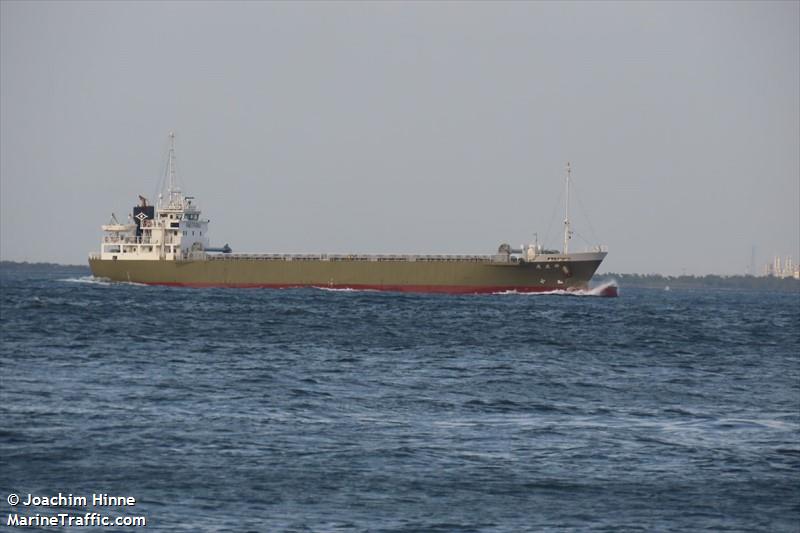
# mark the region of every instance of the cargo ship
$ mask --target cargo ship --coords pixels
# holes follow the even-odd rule
[[[104,233],[99,252],[90,253],[89,263],[93,276],[114,281],[157,285],[191,287],[286,288],[313,287],[339,289],[443,293],[472,293],[576,291],[586,290],[590,280],[608,252],[601,246],[583,252],[569,252],[569,243],[572,236],[569,214],[570,167],[567,163],[563,251],[548,250],[536,243],[514,248],[506,243],[500,245],[496,253],[480,255],[382,254],[288,254],[284,253],[256,254],[233,253],[229,246],[211,247],[207,220],[203,218],[194,197],[184,195],[177,183],[175,172],[175,136],[171,133],[164,187],[154,206],[141,195],[126,223],[120,223],[113,213],[109,223],[101,226]],[[610,286],[600,291],[603,296],[616,296],[616,287]]]

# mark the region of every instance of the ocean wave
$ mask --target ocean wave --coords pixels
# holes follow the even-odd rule
[[[512,290],[495,292],[494,295],[511,295],[534,296],[551,296],[555,295],[564,296],[601,297],[616,296],[618,291],[618,284],[614,280],[589,289],[559,289],[550,291],[532,292],[523,292]]]
[[[135,282],[113,281],[107,278],[100,278],[92,276],[82,276],[75,278],[66,278],[57,280],[61,282],[74,283],[80,283],[103,286],[122,285],[143,286],[147,286],[147,284],[139,283]]]
[[[61,282],[74,283],[81,283],[107,286],[113,284],[110,280],[106,278],[96,278],[93,276],[80,276],[82,277],[61,279],[57,280]]]

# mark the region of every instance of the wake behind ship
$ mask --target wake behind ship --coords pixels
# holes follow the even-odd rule
[[[184,195],[176,183],[174,137],[171,132],[166,187],[153,207],[143,196],[125,224],[119,223],[113,213],[111,223],[101,226],[104,232],[100,252],[90,254],[89,265],[94,276],[116,281],[191,287],[251,287],[274,288],[319,287],[342,289],[453,293],[538,292],[583,290],[607,254],[603,246],[587,252],[569,253],[568,248],[572,235],[569,216],[569,194],[570,170],[568,164],[566,182],[567,196],[563,252],[546,250],[536,243],[515,249],[502,243],[495,254],[482,255],[268,254],[234,254],[227,245],[220,248],[211,247],[208,232],[209,221],[202,218],[194,197]],[[602,295],[616,296],[616,287],[608,287]]]

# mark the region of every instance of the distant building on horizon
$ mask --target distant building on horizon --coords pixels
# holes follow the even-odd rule
[[[791,256],[786,256],[782,263],[780,255],[775,255],[772,262],[765,265],[764,270],[764,276],[783,278],[792,278],[800,280],[800,264],[796,264]]]

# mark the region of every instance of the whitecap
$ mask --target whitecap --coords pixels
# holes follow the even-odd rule
[[[495,295],[512,295],[535,296],[550,296],[554,295],[573,296],[589,296],[600,297],[615,296],[619,287],[616,281],[612,280],[595,287],[587,289],[558,289],[549,291],[531,292],[522,292],[515,290],[500,291],[491,293]]]

